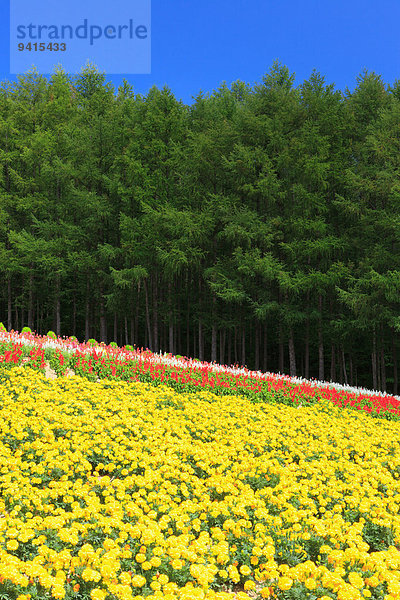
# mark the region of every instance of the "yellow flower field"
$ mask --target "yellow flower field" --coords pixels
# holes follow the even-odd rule
[[[48,380],[40,373],[16,368],[0,384],[0,599],[138,600],[142,598],[190,599],[261,598],[340,600],[400,598],[400,482],[399,424],[376,420],[364,414],[324,405],[302,408],[253,403],[240,397],[216,396],[208,392],[186,395],[146,384],[103,381],[95,384],[78,377]]]

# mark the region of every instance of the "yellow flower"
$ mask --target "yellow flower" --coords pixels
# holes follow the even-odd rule
[[[135,557],[136,560],[139,564],[145,562],[146,560],[146,555],[142,553],[137,553]]]
[[[177,559],[175,559],[171,561],[171,565],[174,570],[178,570],[182,569],[182,568],[184,564],[181,560]]]
[[[364,581],[362,577],[357,573],[353,572],[349,572],[348,579],[352,586],[356,587],[356,588],[360,589],[365,586],[364,585]]]
[[[244,590],[246,591],[250,590],[254,590],[256,587],[256,585],[254,581],[252,580],[247,580],[244,584]]]
[[[305,587],[310,590],[314,590],[317,586],[317,584],[315,580],[311,578],[307,578],[304,582]]]
[[[103,590],[96,588],[92,590],[90,595],[92,600],[105,600],[107,593]]]
[[[134,587],[142,587],[146,584],[146,580],[145,577],[138,575],[136,575],[132,577],[131,584]]]
[[[280,590],[284,591],[288,590],[292,587],[293,583],[293,581],[291,578],[287,577],[280,577],[278,580],[278,586]]]
[[[251,572],[251,570],[249,566],[247,565],[241,565],[239,569],[240,573],[245,576],[248,576]]]
[[[13,551],[17,550],[19,546],[18,542],[16,539],[12,539],[7,542],[6,546],[8,550]]]

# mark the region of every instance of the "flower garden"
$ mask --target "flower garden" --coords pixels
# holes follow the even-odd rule
[[[2,332],[0,345],[0,599],[139,600],[145,598],[188,599],[271,598],[282,600],[358,600],[364,598],[391,600],[400,598],[400,477],[399,398],[365,391],[253,372],[137,350]],[[47,363],[60,377],[51,380],[42,373]],[[64,377],[67,369],[76,374]]]

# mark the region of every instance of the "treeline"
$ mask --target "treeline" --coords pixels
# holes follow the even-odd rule
[[[225,363],[368,386],[397,393],[400,316],[400,82],[388,87],[375,73],[363,73],[353,92],[340,93],[317,72],[297,88],[287,68],[277,62],[255,87],[241,82],[222,86],[210,95],[199,94],[190,107],[177,100],[169,89],[152,88],[146,96],[137,95],[126,81],[117,91],[95,67],[88,65],[74,78],[58,69],[49,80],[34,71],[19,77],[16,83],[3,82],[0,93],[0,317],[10,330],[28,326],[42,334],[51,329],[60,334],[140,346]]]

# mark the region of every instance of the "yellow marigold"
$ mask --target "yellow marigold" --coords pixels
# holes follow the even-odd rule
[[[313,590],[317,587],[317,583],[314,579],[310,578],[307,578],[304,582],[305,587],[309,590]]]
[[[96,588],[92,590],[90,595],[92,600],[105,600],[107,594],[105,591],[98,588]]]
[[[241,565],[239,569],[239,570],[242,575],[246,576],[250,575],[251,571],[251,568],[247,565]]]
[[[378,576],[375,573],[374,575],[365,580],[365,582],[368,586],[373,588],[377,587],[380,583]]]
[[[56,599],[57,600],[62,600],[65,596],[66,594],[64,586],[61,584],[55,584],[52,588],[52,597]]]
[[[143,587],[146,583],[146,578],[140,575],[136,575],[132,577],[131,584],[134,587]]]
[[[246,591],[250,590],[254,590],[256,586],[255,582],[252,580],[247,580],[244,584],[244,590]]]
[[[279,577],[278,582],[278,586],[280,590],[284,591],[288,590],[292,587],[293,583],[293,580],[290,578],[285,576],[283,577]]]
[[[139,564],[145,562],[146,560],[146,555],[142,553],[137,553],[135,557],[136,560]]]
[[[183,561],[182,561],[179,559],[175,559],[171,561],[171,565],[174,570],[181,570],[184,565]]]
[[[356,589],[360,589],[365,586],[364,585],[364,581],[363,579],[358,573],[354,572],[350,572],[348,576],[348,579],[352,586],[358,588]]]
[[[6,546],[8,550],[13,551],[17,550],[19,546],[18,542],[16,539],[12,539],[7,542]]]

